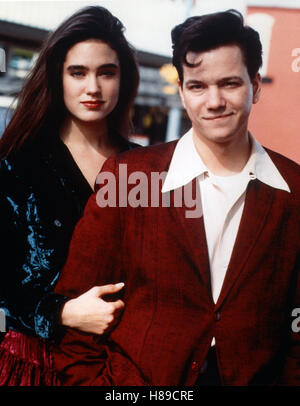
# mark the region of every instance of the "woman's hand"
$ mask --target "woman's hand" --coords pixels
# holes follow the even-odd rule
[[[101,334],[106,333],[116,325],[119,317],[125,305],[121,299],[114,302],[107,302],[101,298],[102,296],[116,293],[122,289],[125,283],[119,283],[100,286],[96,286],[74,299],[67,301],[64,306],[61,315],[61,324],[68,327],[75,328],[86,333]]]

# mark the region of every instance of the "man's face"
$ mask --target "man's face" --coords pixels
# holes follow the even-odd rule
[[[235,45],[226,45],[206,52],[194,53],[190,51],[187,55],[187,61],[194,64],[200,63],[197,67],[183,66],[183,82],[179,86],[182,102],[192,122],[195,135],[205,143],[230,143],[247,136],[248,120],[252,104],[258,102],[261,83],[259,74],[251,81],[240,48]]]

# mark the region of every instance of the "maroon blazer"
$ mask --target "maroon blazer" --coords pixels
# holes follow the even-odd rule
[[[224,385],[237,385],[300,384],[300,335],[292,331],[292,310],[300,306],[299,260],[300,227],[300,171],[298,165],[276,153],[267,151],[290,187],[291,193],[273,188],[257,180],[249,181],[243,214],[228,269],[218,301],[214,304],[211,293],[209,262],[203,222],[203,218],[185,218],[186,207],[114,207],[98,208],[94,194],[89,200],[83,217],[75,229],[67,262],[57,285],[56,292],[75,297],[95,285],[124,281],[126,307],[121,321],[109,337],[94,336],[68,329],[55,355],[55,361],[66,385],[194,385],[213,337],[216,339],[216,351],[221,380]],[[175,147],[173,143],[134,150],[108,160],[102,170],[115,173],[118,182],[118,164],[127,164],[128,175],[135,171],[143,171],[150,180],[151,172],[167,171]]]

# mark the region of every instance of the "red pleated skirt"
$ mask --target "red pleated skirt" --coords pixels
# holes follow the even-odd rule
[[[53,356],[51,351],[51,347],[46,340],[26,335],[9,329],[0,345],[0,386],[61,386],[60,382],[54,369]]]

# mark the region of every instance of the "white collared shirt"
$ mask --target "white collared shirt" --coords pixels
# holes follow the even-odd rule
[[[232,176],[223,177],[214,175],[204,164],[195,147],[193,139],[193,130],[191,129],[177,143],[162,190],[163,194],[190,183],[194,178],[198,178],[201,195],[203,216],[210,264],[212,297],[216,304],[220,293],[229,263],[239,226],[244,206],[247,185],[251,179],[257,179],[272,187],[290,192],[290,189],[267,153],[261,145],[250,135],[252,143],[252,150],[248,161],[242,171]]]

